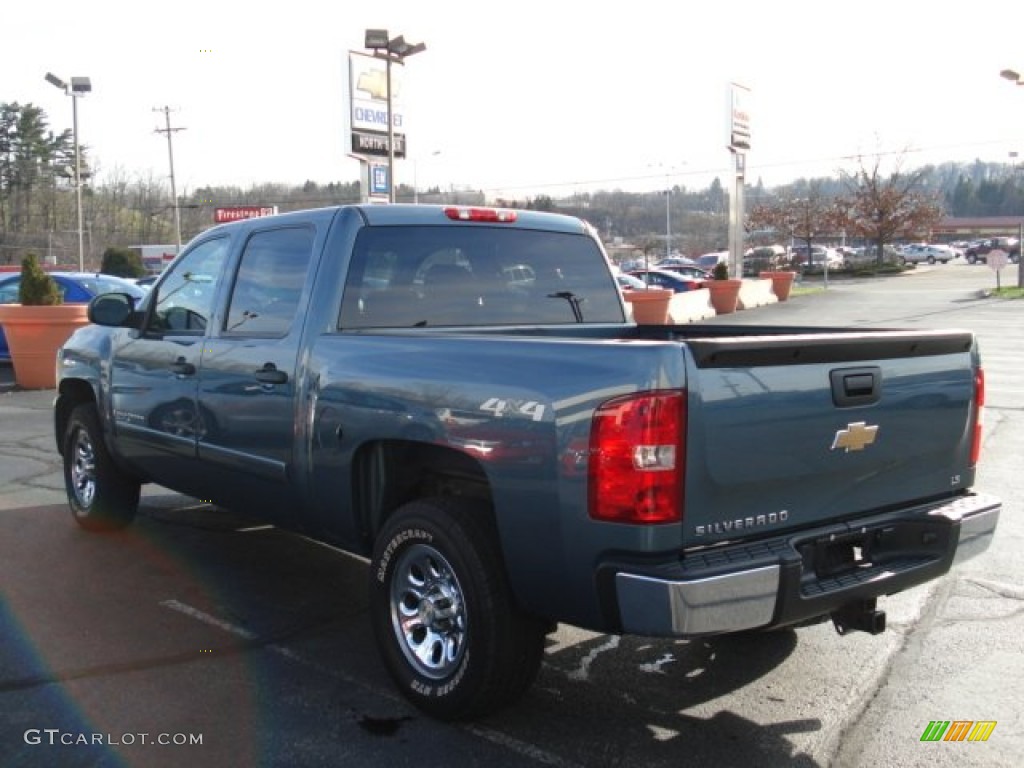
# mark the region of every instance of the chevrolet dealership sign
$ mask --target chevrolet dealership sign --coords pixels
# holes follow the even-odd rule
[[[366,157],[388,157],[388,145],[387,61],[368,54],[349,51],[349,62],[347,118],[348,150],[351,154]],[[391,73],[393,131],[395,143],[394,154],[401,159],[406,156],[405,127],[405,118],[402,106],[402,66],[392,66]]]

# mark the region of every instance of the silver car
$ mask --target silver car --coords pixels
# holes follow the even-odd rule
[[[925,262],[930,264],[941,263],[945,264],[957,257],[957,253],[953,249],[945,245],[916,243],[905,246],[900,250],[904,263],[918,263]]]

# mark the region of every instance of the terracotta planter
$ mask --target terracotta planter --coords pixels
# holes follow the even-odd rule
[[[710,292],[711,303],[717,314],[727,314],[737,311],[739,292],[743,280],[735,279],[726,279],[705,281],[704,285]]]
[[[796,273],[791,271],[762,271],[759,276],[763,279],[772,279],[773,291],[780,302],[786,301],[789,297]]]
[[[88,304],[67,304],[52,306],[25,306],[18,304],[0,305],[0,320],[10,351],[17,385],[24,389],[51,389],[56,387],[56,352],[76,329],[88,324],[87,313]]]
[[[673,291],[666,289],[650,289],[648,290],[629,290],[623,291],[624,299],[632,305],[634,321],[638,324],[667,324],[669,320],[669,303],[673,295]]]

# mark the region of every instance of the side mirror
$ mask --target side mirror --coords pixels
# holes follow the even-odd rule
[[[134,310],[135,300],[132,296],[123,293],[111,292],[94,297],[89,303],[87,314],[89,321],[98,325],[112,327],[136,327],[139,314]]]

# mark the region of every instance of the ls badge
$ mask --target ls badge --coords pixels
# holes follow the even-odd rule
[[[842,448],[846,454],[851,451],[860,451],[875,441],[879,427],[875,425],[868,426],[865,422],[849,423],[846,428],[838,430],[835,435],[831,450]]]

